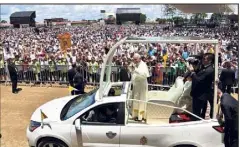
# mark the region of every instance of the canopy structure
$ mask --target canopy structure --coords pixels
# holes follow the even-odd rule
[[[192,37],[182,36],[176,37],[174,36],[168,37],[164,36],[166,37],[128,37],[125,42],[128,43],[218,43],[218,40],[213,40],[200,37],[190,36]]]
[[[99,95],[99,99],[102,99],[104,95],[106,87],[111,83],[110,76],[111,78],[112,69],[111,71],[112,66],[112,62],[113,58],[114,55],[117,50],[118,46],[125,43],[192,43],[196,44],[201,43],[210,44],[214,44],[215,48],[215,57],[214,64],[217,65],[218,65],[218,40],[214,40],[206,39],[198,37],[127,37],[125,38],[124,38],[115,44],[109,51],[105,59],[104,60],[101,71],[100,80]],[[217,104],[217,84],[214,84],[214,104]],[[214,66],[215,70],[215,74],[214,83],[218,83],[216,82],[218,79],[218,66]],[[216,114],[216,109],[214,109],[214,114]],[[106,74],[106,79],[104,79],[104,77]]]
[[[218,13],[222,12],[223,13],[225,12],[230,13],[237,12],[236,8],[233,8],[236,6],[225,4],[174,4],[171,6],[173,6],[184,13]]]

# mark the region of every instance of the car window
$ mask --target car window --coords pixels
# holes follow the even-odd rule
[[[86,125],[90,124],[95,125],[115,125],[124,124],[124,104],[122,103],[110,103],[108,104],[103,104],[92,109],[83,114],[80,118],[81,118],[82,124],[86,124]]]
[[[122,86],[112,86],[109,91],[108,94],[108,96],[120,96],[122,93]]]
[[[72,101],[69,102],[69,105],[65,115],[64,114],[63,120],[65,120],[71,117],[79,112],[95,103],[95,96],[98,89],[96,89],[92,91],[83,95],[80,95],[72,100]]]

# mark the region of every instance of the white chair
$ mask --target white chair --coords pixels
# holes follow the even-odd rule
[[[174,108],[155,105],[156,104],[164,104],[162,105],[172,106],[176,106],[177,102],[179,98],[182,94],[184,86],[183,79],[184,78],[178,77],[175,82],[175,84],[171,87],[169,91],[165,92],[159,91],[153,91],[155,92],[150,91],[148,95],[148,102],[155,103],[155,104],[148,104],[147,105],[147,122],[148,124],[159,123],[168,123],[170,117],[174,111]]]

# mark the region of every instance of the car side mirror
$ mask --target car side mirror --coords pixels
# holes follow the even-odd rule
[[[81,129],[81,120],[80,119],[76,119],[75,122],[75,126],[76,130],[80,131]]]

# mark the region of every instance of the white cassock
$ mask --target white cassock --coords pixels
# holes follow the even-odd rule
[[[147,79],[149,76],[149,71],[147,66],[145,62],[141,61],[138,66],[137,66],[133,72],[132,78],[133,88],[132,94],[133,98],[134,99],[138,100],[147,101],[148,84]],[[133,101],[132,116],[132,118],[134,118],[138,117],[138,120],[141,120],[146,118],[145,108],[146,104],[142,102]]]

